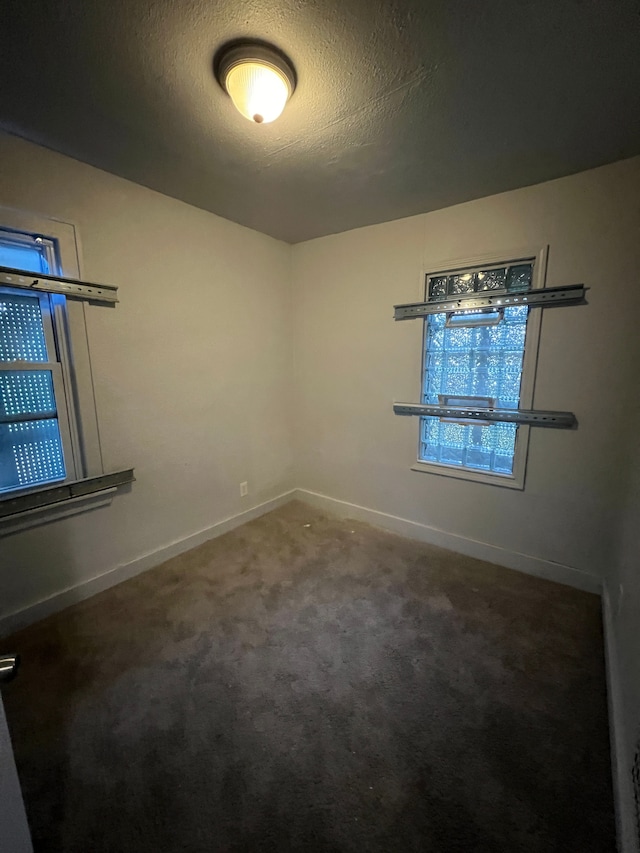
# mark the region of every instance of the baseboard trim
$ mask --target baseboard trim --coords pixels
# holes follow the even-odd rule
[[[601,579],[571,567],[512,551],[457,535],[399,517],[303,489],[293,489],[180,540],[175,541],[93,578],[82,582],[0,618],[0,637],[5,636],[131,578],[167,560],[246,523],[295,499],[301,500],[342,517],[352,517],[398,534],[490,562],[587,591],[599,593],[601,589]]]
[[[602,591],[602,610],[610,737],[610,744],[618,849],[619,853],[638,853],[638,846],[636,838],[635,810],[631,780],[627,762],[622,689],[614,628],[613,609],[609,588],[605,580]]]
[[[342,517],[353,518],[407,537],[418,540],[469,556],[586,591],[600,594],[602,585],[601,578],[566,565],[512,551],[490,544],[467,538],[413,521],[302,489],[297,489],[294,497],[316,507],[336,514]]]
[[[63,590],[24,608],[0,618],[0,637],[7,636],[15,631],[25,627],[129,579],[180,554],[228,532],[291,501],[295,496],[295,490],[291,490],[272,499],[255,506],[248,510],[225,519],[209,527],[143,555],[128,563],[119,565],[100,575]]]

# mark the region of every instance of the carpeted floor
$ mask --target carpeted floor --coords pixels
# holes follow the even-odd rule
[[[222,851],[366,851],[370,853],[532,853],[610,853],[615,847],[599,598],[389,534],[360,523],[330,518],[295,502],[3,641],[3,649],[22,653],[21,676],[3,691],[36,850],[75,853],[206,853]]]

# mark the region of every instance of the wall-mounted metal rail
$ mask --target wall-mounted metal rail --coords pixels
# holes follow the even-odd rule
[[[29,273],[21,270],[0,266],[0,285],[32,290],[63,294],[70,297],[96,302],[113,304],[118,302],[117,292],[118,288],[113,286],[90,283],[63,277],[40,273]]]
[[[0,500],[0,520],[25,512],[50,506],[128,484],[135,481],[134,468],[96,476],[60,485],[55,485],[32,492],[28,492],[15,496],[8,495]]]
[[[411,303],[394,306],[394,320],[406,320],[438,313],[458,312],[479,309],[512,307],[525,305],[529,307],[551,307],[578,304],[585,301],[586,287],[582,284],[561,287],[536,289],[523,292],[495,292],[479,294],[473,294],[427,302]]]
[[[487,422],[507,422],[525,425],[552,428],[573,428],[578,425],[575,415],[570,412],[528,410],[451,406],[404,403],[394,403],[393,408],[395,415],[412,416],[430,416],[442,418],[461,420],[475,420]]]

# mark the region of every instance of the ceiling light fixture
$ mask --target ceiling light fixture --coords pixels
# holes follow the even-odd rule
[[[234,42],[222,47],[215,56],[214,67],[217,79],[224,90],[228,93],[239,112],[248,119],[256,123],[269,123],[278,118],[295,89],[296,81],[294,68],[288,58],[272,45],[260,42]]]

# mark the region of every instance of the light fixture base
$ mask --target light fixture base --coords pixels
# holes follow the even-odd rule
[[[217,51],[214,60],[214,73],[220,85],[226,93],[230,95],[235,105],[244,116],[258,124],[274,120],[257,108],[249,112],[239,105],[231,80],[241,72],[242,66],[250,67],[258,65],[270,70],[279,78],[286,89],[286,97],[283,89],[283,100],[280,107],[280,112],[295,90],[297,81],[294,67],[284,53],[272,45],[262,41],[244,39],[226,43]],[[275,118],[280,113],[276,111]]]

